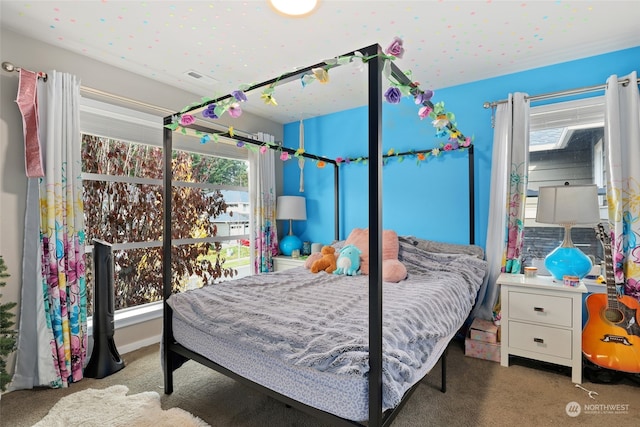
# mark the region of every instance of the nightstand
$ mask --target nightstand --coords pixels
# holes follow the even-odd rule
[[[572,382],[580,384],[582,381],[582,352],[581,348],[582,334],[582,296],[588,290],[582,283],[576,287],[569,287],[547,276],[541,276],[526,278],[521,274],[508,274],[502,273],[496,282],[501,286],[501,334],[502,338],[501,355],[501,366],[509,367],[509,356],[513,355],[560,365],[572,367]]]
[[[274,266],[274,271],[281,271],[286,270],[297,267],[304,266],[305,260],[307,259],[298,258],[294,258],[287,256],[281,255],[273,258]]]

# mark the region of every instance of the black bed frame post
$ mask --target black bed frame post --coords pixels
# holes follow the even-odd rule
[[[468,173],[469,187],[469,225],[470,231],[469,244],[475,244],[475,190],[474,151],[474,146],[470,145],[468,149]]]
[[[163,194],[164,200],[163,231],[163,306],[164,313],[163,318],[163,342],[162,351],[164,374],[164,390],[165,394],[171,394],[173,391],[173,357],[169,347],[173,341],[171,307],[167,304],[167,300],[171,295],[172,290],[171,283],[171,278],[172,274],[171,269],[171,242],[172,194],[172,130],[163,126],[164,182]],[[164,125],[171,124],[172,116],[164,117]]]
[[[379,55],[368,61],[368,140],[369,160],[368,164],[369,172],[369,245],[370,261],[369,284],[369,417],[368,427],[378,427],[382,425],[382,405],[383,401],[382,392],[382,96],[382,76],[383,60]],[[380,46],[376,44],[368,47],[363,54],[367,56],[382,54]]]
[[[334,240],[340,240],[340,223],[339,214],[340,210],[339,201],[340,197],[339,196],[339,168],[336,162],[334,165],[334,202],[335,206],[334,215],[334,222],[335,226],[334,233]]]

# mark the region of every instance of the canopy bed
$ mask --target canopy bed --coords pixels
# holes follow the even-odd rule
[[[474,242],[473,146],[453,124],[444,120],[441,125],[469,155],[469,245],[433,246],[433,242],[410,237],[399,237],[397,253],[409,272],[408,278],[398,283],[383,283],[382,162],[392,153],[382,153],[382,98],[390,98],[382,92],[382,76],[390,77],[409,94],[422,99],[424,92],[393,64],[393,52],[385,54],[379,45],[375,44],[342,56],[336,60],[319,63],[250,87],[246,91],[264,88],[263,97],[266,103],[277,85],[317,75],[354,58],[365,58],[368,80],[368,147],[369,231],[368,250],[370,267],[368,275],[348,276],[311,272],[303,267],[275,273],[260,274],[173,295],[171,284],[171,219],[172,181],[171,172],[172,132],[181,127],[203,134],[228,137],[246,144],[266,145],[248,138],[180,119],[193,111],[228,104],[232,94],[188,107],[165,119],[164,142],[165,164],[164,189],[165,216],[163,262],[164,284],[164,315],[162,356],[166,394],[173,392],[173,372],[187,359],[195,360],[285,403],[338,425],[359,425],[378,426],[390,424],[420,381],[433,367],[471,311],[486,268],[481,254],[468,252]],[[339,161],[280,146],[265,145],[272,148],[334,166],[336,248],[345,243],[339,237]],[[428,149],[394,154],[420,156],[437,150]],[[420,104],[428,111],[434,108],[428,96]]]

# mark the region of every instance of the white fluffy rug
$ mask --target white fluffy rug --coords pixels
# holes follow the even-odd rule
[[[61,398],[41,421],[34,425],[34,427],[71,427],[79,426],[86,427],[115,427],[119,426],[136,427],[162,427],[166,426],[203,427],[210,427],[204,421],[179,408],[173,408],[162,411],[159,393],[155,392],[147,392],[131,395],[126,395],[129,390],[125,385],[116,385],[103,389],[86,389]]]

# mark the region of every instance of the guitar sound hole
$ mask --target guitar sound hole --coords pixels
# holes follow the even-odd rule
[[[606,320],[613,323],[620,323],[623,319],[623,315],[621,311],[617,309],[611,309],[609,308],[605,310],[604,315]]]

